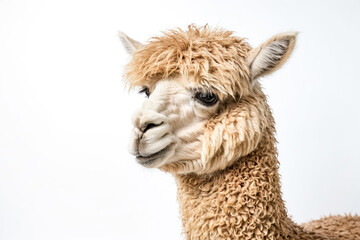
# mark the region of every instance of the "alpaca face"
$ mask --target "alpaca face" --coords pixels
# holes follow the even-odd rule
[[[257,48],[251,49],[248,44],[241,39],[233,36],[231,32],[220,30],[212,30],[206,27],[202,28],[190,27],[187,32],[180,30],[172,31],[144,45],[122,34],[120,36],[128,52],[132,54],[132,58],[126,69],[125,76],[130,87],[141,87],[148,96],[141,108],[134,113],[132,121],[134,126],[130,140],[129,151],[136,157],[136,161],[146,167],[157,168],[170,172],[180,174],[194,173],[199,174],[205,174],[224,169],[242,157],[252,152],[257,146],[264,131],[271,125],[273,120],[266,102],[266,98],[257,79],[278,69],[288,58],[294,47],[296,33],[287,33],[276,35]]]
[[[133,115],[132,122],[134,126],[130,140],[129,149],[130,153],[136,156],[136,161],[146,167],[160,167],[181,162],[195,163],[201,158],[202,138],[204,131],[204,125],[216,112],[219,106],[216,95],[206,93],[198,87],[192,87],[189,81],[178,79],[165,79],[158,82],[149,89],[148,98],[144,102],[141,108],[136,111]]]

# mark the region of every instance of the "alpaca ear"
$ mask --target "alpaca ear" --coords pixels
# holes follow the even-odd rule
[[[247,61],[250,71],[252,81],[253,80],[271,73],[278,69],[286,62],[293,50],[295,45],[296,41],[297,32],[285,32],[274,36],[258,47],[251,50]]]
[[[120,31],[118,35],[123,45],[126,50],[130,55],[132,54],[138,49],[144,46],[143,45],[143,44],[129,37],[124,33]]]

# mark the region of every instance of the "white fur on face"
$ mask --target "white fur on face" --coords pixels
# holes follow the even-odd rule
[[[141,108],[134,113],[132,120],[134,127],[130,139],[129,152],[136,156],[136,160],[141,164],[147,167],[160,167],[166,163],[173,163],[179,161],[198,161],[201,157],[201,148],[204,124],[217,108],[218,104],[211,107],[207,107],[198,102],[194,98],[194,90],[186,88],[186,84],[180,81],[170,80],[160,80],[155,86],[148,99],[146,99]]]

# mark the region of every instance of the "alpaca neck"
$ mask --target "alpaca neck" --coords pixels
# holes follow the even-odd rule
[[[299,239],[305,237],[302,229],[296,225],[288,218],[281,194],[278,170],[277,150],[275,144],[275,139],[271,130],[268,130],[268,134],[263,137],[256,150],[247,156],[240,159],[231,166],[224,170],[217,172],[210,176],[196,175],[175,175],[178,188],[178,197],[184,232],[188,240],[189,239]]]

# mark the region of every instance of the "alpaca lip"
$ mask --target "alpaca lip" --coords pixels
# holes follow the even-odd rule
[[[140,156],[142,155],[136,156],[136,158],[137,162],[144,166],[148,166],[153,165],[153,163],[157,161],[160,158],[164,156],[170,147],[170,145],[168,145],[168,146],[157,152],[148,156]]]

